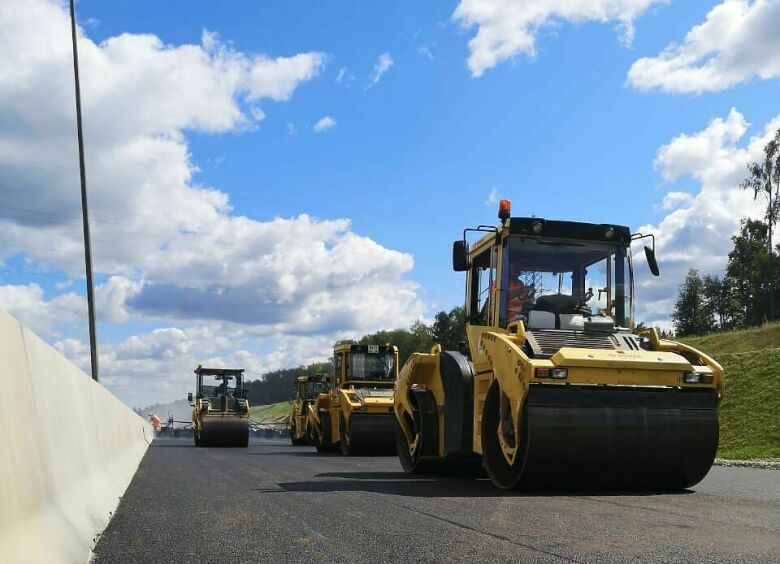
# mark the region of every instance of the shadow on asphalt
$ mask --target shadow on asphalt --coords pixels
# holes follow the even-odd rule
[[[317,474],[313,480],[294,482],[281,482],[276,487],[256,488],[252,490],[261,493],[274,493],[305,492],[309,493],[354,492],[381,493],[401,496],[429,498],[492,497],[570,497],[593,496],[609,497],[626,496],[686,495],[694,493],[693,490],[667,491],[591,489],[574,488],[570,489],[529,488],[512,491],[503,491],[496,488],[484,474],[472,472],[455,476],[438,476],[410,475],[403,472],[328,472]]]
[[[286,451],[280,451],[276,452],[247,452],[248,455],[259,456],[280,456],[303,457],[336,457],[343,458],[343,455],[339,452],[319,453],[315,451],[294,452]]]
[[[404,473],[382,472],[365,472],[353,474],[376,477],[357,478],[347,473],[331,473],[342,475],[343,479],[327,480],[317,480],[279,483],[276,488],[259,488],[252,490],[260,493],[315,492],[360,492],[389,494],[398,496],[435,498],[452,497],[493,497],[500,496],[502,492],[495,489],[488,479],[472,480],[457,480],[449,478],[410,476]],[[458,481],[457,487],[453,482]]]
[[[162,439],[156,438],[150,445],[151,448],[161,448],[184,447],[190,447],[194,448],[193,442],[192,438],[186,439]]]

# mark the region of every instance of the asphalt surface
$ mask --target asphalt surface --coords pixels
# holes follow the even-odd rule
[[[312,447],[292,447],[283,443],[259,442],[246,449],[195,449],[189,441],[157,440],[148,451],[117,512],[95,547],[94,562],[576,562],[780,562],[780,470],[715,467],[696,488],[677,494],[645,494],[626,492],[501,492],[482,476],[447,478],[411,477],[403,473],[395,457],[348,457],[317,454]]]

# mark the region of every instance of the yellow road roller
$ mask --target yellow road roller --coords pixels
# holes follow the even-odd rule
[[[466,343],[463,351],[443,351],[437,344],[429,353],[413,354],[402,368],[395,391],[398,455],[405,472],[445,472],[460,460],[478,459],[496,487],[609,488],[671,490],[690,487],[702,480],[712,465],[719,442],[718,407],[724,392],[724,373],[717,361],[685,344],[659,338],[655,329],[633,334],[634,276],[631,248],[644,238],[644,252],[651,274],[659,276],[653,235],[632,234],[625,226],[550,220],[536,217],[511,217],[511,203],[504,199],[499,206],[500,225],[467,229],[453,245],[453,269],[466,274]]]
[[[311,435],[308,425],[308,408],[316,399],[319,394],[328,392],[329,378],[323,375],[314,376],[299,376],[293,384],[293,400],[288,424],[292,446],[311,445]]]
[[[343,455],[366,454],[395,454],[395,418],[393,414],[393,388],[398,375],[398,349],[391,344],[377,345],[342,344],[335,347],[333,360],[334,372],[328,392],[319,395],[309,407],[308,423],[317,452],[341,451]]]
[[[249,440],[249,405],[243,385],[244,369],[204,368],[199,365],[195,370],[196,378],[196,393],[194,399],[192,392],[188,396],[188,400],[192,406],[192,422],[195,446],[206,447],[247,447]]]

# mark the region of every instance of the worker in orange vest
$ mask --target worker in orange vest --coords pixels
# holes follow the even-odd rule
[[[161,421],[159,417],[157,415],[153,414],[148,414],[151,423],[156,431],[159,432],[161,431]]]
[[[509,287],[507,292],[508,304],[508,321],[510,322],[514,320],[524,313],[527,306],[533,302],[536,290],[533,283],[527,286],[519,277],[523,274],[521,267],[516,263],[511,263],[509,269]]]

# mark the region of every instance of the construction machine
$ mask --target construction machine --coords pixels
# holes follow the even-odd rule
[[[393,454],[395,450],[395,418],[393,414],[393,388],[398,376],[398,348],[389,344],[379,345],[340,344],[335,347],[333,360],[334,372],[328,392],[317,396],[316,400],[309,406],[308,421],[314,443],[318,452],[341,451],[343,455],[362,454]]]
[[[196,378],[196,393],[194,399],[192,393],[188,394],[188,400],[192,406],[192,423],[195,446],[208,447],[247,447],[249,440],[249,404],[243,384],[244,369],[204,368],[199,364],[195,370]]]
[[[510,217],[511,202],[502,200],[499,207],[500,225],[466,229],[453,246],[453,270],[466,273],[465,336],[464,351],[444,351],[437,344],[429,353],[413,354],[402,368],[395,390],[398,456],[406,472],[446,472],[453,462],[470,457],[478,458],[495,486],[506,490],[518,487],[668,489],[686,488],[696,484],[709,472],[719,443],[718,406],[724,392],[723,368],[707,355],[682,343],[661,339],[655,329],[633,334],[634,276],[631,247],[644,238],[646,259],[652,275],[659,276],[653,235],[632,234],[626,226],[547,220],[536,217]],[[473,232],[482,237],[468,245]]]
[[[314,376],[299,376],[293,384],[293,401],[288,424],[292,446],[312,445],[311,434],[308,427],[308,408],[316,399],[319,394],[328,392],[330,378],[322,375]]]

